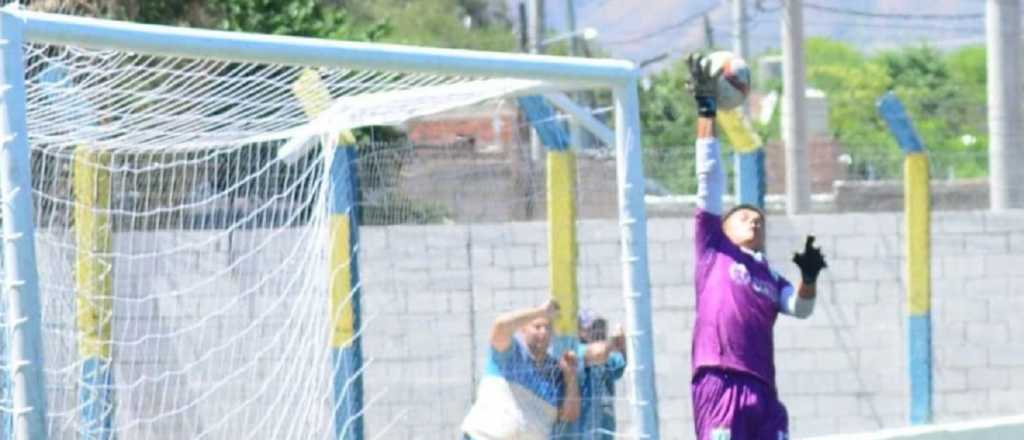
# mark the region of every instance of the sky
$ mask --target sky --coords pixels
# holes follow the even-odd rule
[[[985,0],[804,0],[805,36],[825,36],[848,42],[866,51],[870,51],[908,44],[927,44],[944,49],[985,42]],[[598,30],[597,42],[615,57],[639,62],[666,53],[672,58],[677,58],[690,51],[703,47],[705,38],[702,16],[705,12],[709,17],[716,46],[728,49],[733,47],[732,0],[573,0],[577,11],[578,28],[592,27]],[[751,49],[754,54],[779,47],[780,39],[782,0],[746,0]],[[565,32],[567,0],[546,0],[548,33]],[[512,12],[519,0],[508,0]],[[656,69],[666,63],[654,63],[651,68]]]

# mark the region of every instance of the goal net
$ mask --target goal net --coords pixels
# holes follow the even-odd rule
[[[0,436],[44,433],[49,438],[129,439],[232,438],[456,439],[485,371],[491,325],[498,314],[558,298],[565,312],[555,324],[557,350],[576,346],[578,310],[625,325],[628,370],[613,390],[591,394],[584,408],[618,414],[617,436],[648,439],[656,427],[642,203],[634,85],[628,64],[364,45],[141,26],[5,9],[1,14],[4,39],[23,44],[4,52],[8,149],[28,148],[24,163],[7,154],[3,167],[30,175],[31,197],[17,198],[17,175],[6,177],[5,238],[31,237],[6,248],[0,388]],[[604,119],[563,101],[568,93],[586,93],[596,105],[613,108]],[[7,220],[31,208],[30,229]],[[589,126],[589,149],[569,148]],[[22,78],[13,78],[11,63],[20,60]],[[19,144],[19,117],[28,133]]]

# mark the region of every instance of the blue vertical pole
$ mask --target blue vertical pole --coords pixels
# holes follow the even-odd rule
[[[332,337],[331,341],[334,379],[335,429],[336,440],[360,440],[364,438],[363,411],[363,395],[361,339],[357,333],[361,324],[360,311],[361,286],[359,282],[358,259],[358,213],[357,198],[358,190],[357,153],[354,145],[334,148],[330,170],[330,218],[332,234],[330,274]]]
[[[737,203],[753,205],[763,209],[764,205],[765,182],[764,173],[764,164],[765,154],[763,148],[759,148],[754,151],[745,153],[737,153],[735,156],[735,172]]]
[[[82,424],[80,430],[80,438],[84,440],[109,440],[114,438],[113,429],[114,408],[113,403],[113,377],[111,360],[95,357],[84,359],[81,370],[81,383],[79,391],[80,415],[82,419]]]

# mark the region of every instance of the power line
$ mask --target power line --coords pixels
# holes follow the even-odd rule
[[[779,5],[771,8],[764,7],[763,0],[755,0],[755,8],[758,12],[767,13],[774,13],[780,11],[784,6],[786,0],[779,0]]]
[[[834,14],[882,19],[905,20],[931,20],[935,21],[956,20],[979,20],[984,18],[984,13],[954,14],[919,14],[897,13],[880,13],[862,10],[810,3],[805,3],[803,3],[803,8],[814,10],[821,12]],[[765,6],[766,0],[755,0],[755,11],[762,13],[771,14],[779,11],[785,6],[785,2],[790,0],[779,0],[777,5],[770,7]],[[986,0],[978,0],[983,3]]]
[[[645,40],[669,31],[680,28],[684,26],[721,6],[721,0],[699,12],[690,15],[678,22],[665,26],[644,34],[620,40],[606,41],[602,41],[602,45],[621,45],[633,43]]]
[[[862,10],[830,6],[811,3],[803,3],[804,8],[832,14],[880,19],[897,20],[957,21],[977,20],[983,18],[984,14],[977,13],[967,14],[912,14],[878,13]],[[636,43],[685,26],[698,19],[721,6],[721,0],[701,11],[690,15],[679,21],[644,34],[619,40],[603,41],[602,45],[615,46]],[[932,26],[926,25],[865,24],[855,23],[834,23],[857,27],[887,29],[951,31],[974,32],[980,32],[984,29],[962,27],[952,28],[936,25]],[[787,0],[779,0],[779,5],[768,7],[765,0],[755,0],[755,10],[761,13],[771,14],[781,10]],[[747,17],[748,23],[756,20],[752,17]],[[805,25],[813,25],[811,22]]]
[[[853,28],[868,28],[888,30],[912,30],[935,31],[947,31],[979,33],[985,32],[983,27],[959,26],[946,26],[938,24],[916,23],[872,23],[848,21],[815,21],[804,23],[805,27],[828,27],[843,26]],[[772,23],[777,20],[759,18],[754,24],[767,23]],[[728,27],[718,26],[723,29],[728,29]]]
[[[838,7],[803,2],[803,8],[817,10],[823,12],[844,15],[888,19],[917,20],[976,20],[984,18],[984,14],[979,13],[965,14],[909,14],[887,13],[878,13],[862,10]]]
[[[912,24],[900,25],[877,23],[834,22],[830,23],[821,23],[807,24],[813,26],[847,26],[851,28],[864,28],[890,30],[896,31],[901,30],[941,31],[975,33],[984,33],[984,27],[954,27],[935,25],[930,26],[925,24],[917,25]]]

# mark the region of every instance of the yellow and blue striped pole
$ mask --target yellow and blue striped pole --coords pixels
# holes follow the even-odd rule
[[[81,425],[80,438],[88,440],[105,440],[113,438],[112,423],[114,415],[113,375],[111,354],[112,322],[113,318],[112,231],[109,211],[111,199],[110,153],[80,145],[75,152],[73,162],[73,186],[76,200],[74,214],[77,248],[76,269],[76,301],[79,357],[82,361],[79,393]]]
[[[906,227],[908,301],[909,305],[909,342],[911,398],[911,424],[930,424],[932,417],[931,323],[930,316],[931,299],[930,278],[930,217],[929,164],[927,155],[923,152],[907,153],[904,165],[905,174],[904,181]]]
[[[357,332],[361,324],[360,304],[361,292],[358,267],[358,188],[357,157],[354,136],[346,130],[339,137],[339,146],[329,152],[329,201],[331,241],[330,245],[329,280],[331,338],[330,343],[332,354],[335,439],[340,440],[362,440],[364,436],[361,338]],[[315,70],[305,69],[292,85],[292,91],[311,120],[330,107],[331,97],[319,74]]]
[[[924,147],[916,133],[902,104],[895,95],[889,92],[879,102],[879,110],[906,155],[904,165],[904,185],[906,248],[907,253],[906,274],[909,310],[908,331],[908,344],[910,391],[910,422],[915,425],[931,423],[933,408],[931,319],[930,314],[931,301],[930,210],[929,161]]]
[[[729,110],[719,110],[717,121],[726,139],[735,152],[735,183],[737,203],[763,207],[765,190],[764,165],[765,154],[762,147],[763,143],[760,137],[752,127],[747,116],[741,107]]]
[[[362,409],[363,399],[361,339],[358,334],[361,318],[360,308],[361,292],[358,267],[358,213],[357,200],[358,188],[356,150],[354,144],[334,149],[330,171],[331,186],[331,214],[330,219],[332,243],[331,242],[330,276],[332,337],[331,342],[334,367],[334,390],[336,438],[340,440],[363,440],[363,424]]]
[[[570,147],[568,132],[557,119],[552,107],[540,96],[519,97],[519,103],[530,123],[547,149],[547,207],[549,230],[548,236],[549,252],[549,285],[552,298],[559,302],[561,312],[555,326],[554,352],[559,354],[575,349],[578,343],[578,310],[577,261],[578,250],[576,228],[576,154]]]

